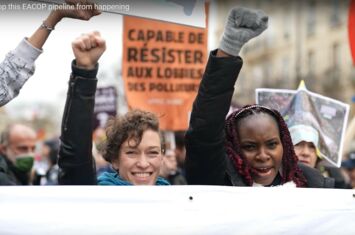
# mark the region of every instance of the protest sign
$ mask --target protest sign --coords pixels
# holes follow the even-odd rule
[[[131,108],[137,108],[147,110],[156,113],[160,117],[160,125],[162,130],[168,130],[173,131],[186,130],[188,126],[189,115],[191,111],[193,101],[197,93],[200,81],[202,77],[207,59],[207,29],[202,29],[158,21],[143,19],[135,17],[125,16],[124,21],[123,46],[123,57],[122,74],[125,86],[125,92],[127,99],[128,106]]]
[[[317,130],[319,134],[319,144],[318,148],[320,156],[324,158],[330,163],[335,166],[340,167],[341,163],[344,135],[349,113],[349,105],[322,95],[308,91],[305,86],[301,84],[298,90],[274,89],[266,89],[264,88],[256,89],[256,103],[278,110],[281,114],[289,127],[300,124],[311,126]]]
[[[94,121],[94,129],[99,128],[104,128],[104,127],[110,116],[116,116],[117,110],[117,93],[115,87],[111,86],[107,87],[105,87],[97,88],[95,95],[95,101],[94,114],[95,118]]]

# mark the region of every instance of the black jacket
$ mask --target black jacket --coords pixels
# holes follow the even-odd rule
[[[92,155],[92,142],[93,120],[93,116],[95,100],[95,94],[97,82],[96,76],[98,70],[98,66],[92,70],[84,70],[75,66],[75,61],[72,62],[72,73],[70,78],[68,92],[62,121],[61,134],[61,142],[59,154],[58,164],[60,168],[59,176],[58,180],[61,185],[89,185],[96,184],[96,170],[94,161]]]
[[[14,165],[4,156],[0,155],[0,185],[29,185],[29,180],[30,178],[29,173],[20,172],[20,171],[16,169]]]
[[[196,98],[193,105],[189,128],[186,134],[186,173],[188,184],[209,185],[223,185],[246,186],[241,177],[235,169],[232,162],[227,156],[224,146],[225,135],[224,130],[225,119],[230,106],[236,80],[243,63],[241,57],[229,57],[219,58],[215,56],[216,51],[213,51],[210,55],[204,75]],[[308,187],[322,188],[325,187],[333,187],[334,183],[332,179],[325,178],[316,170],[302,165],[301,168],[308,182]]]

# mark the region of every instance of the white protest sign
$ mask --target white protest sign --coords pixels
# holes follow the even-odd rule
[[[270,89],[262,88],[256,89],[256,103],[278,110],[284,118],[289,127],[299,124],[302,124],[311,126],[317,130],[319,134],[319,149],[321,157],[323,157],[334,166],[340,167],[342,158],[343,141],[349,113],[349,105],[322,95],[308,91],[303,84],[298,90],[274,89]]]

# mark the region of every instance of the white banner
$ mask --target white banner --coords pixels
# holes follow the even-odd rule
[[[268,234],[272,235],[283,234],[355,235],[355,230],[354,222],[355,218],[355,190],[337,189],[308,189],[279,187],[267,188],[232,187],[222,186],[115,186],[26,186],[1,186],[0,191],[0,234],[24,235],[75,234],[95,235],[100,234],[167,234],[171,235],[198,234],[204,235],[215,234]]]

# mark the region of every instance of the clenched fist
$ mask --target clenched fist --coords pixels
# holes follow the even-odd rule
[[[263,32],[268,26],[268,17],[263,11],[246,8],[240,7],[242,8],[234,8],[230,11],[220,43],[219,49],[230,55],[237,56],[239,53],[243,45],[251,39],[257,36]]]
[[[106,44],[105,40],[101,37],[100,33],[96,31],[90,33],[82,35],[72,42],[72,47],[76,61],[77,66],[78,66],[85,69],[93,69],[97,63],[99,59],[106,49]]]

